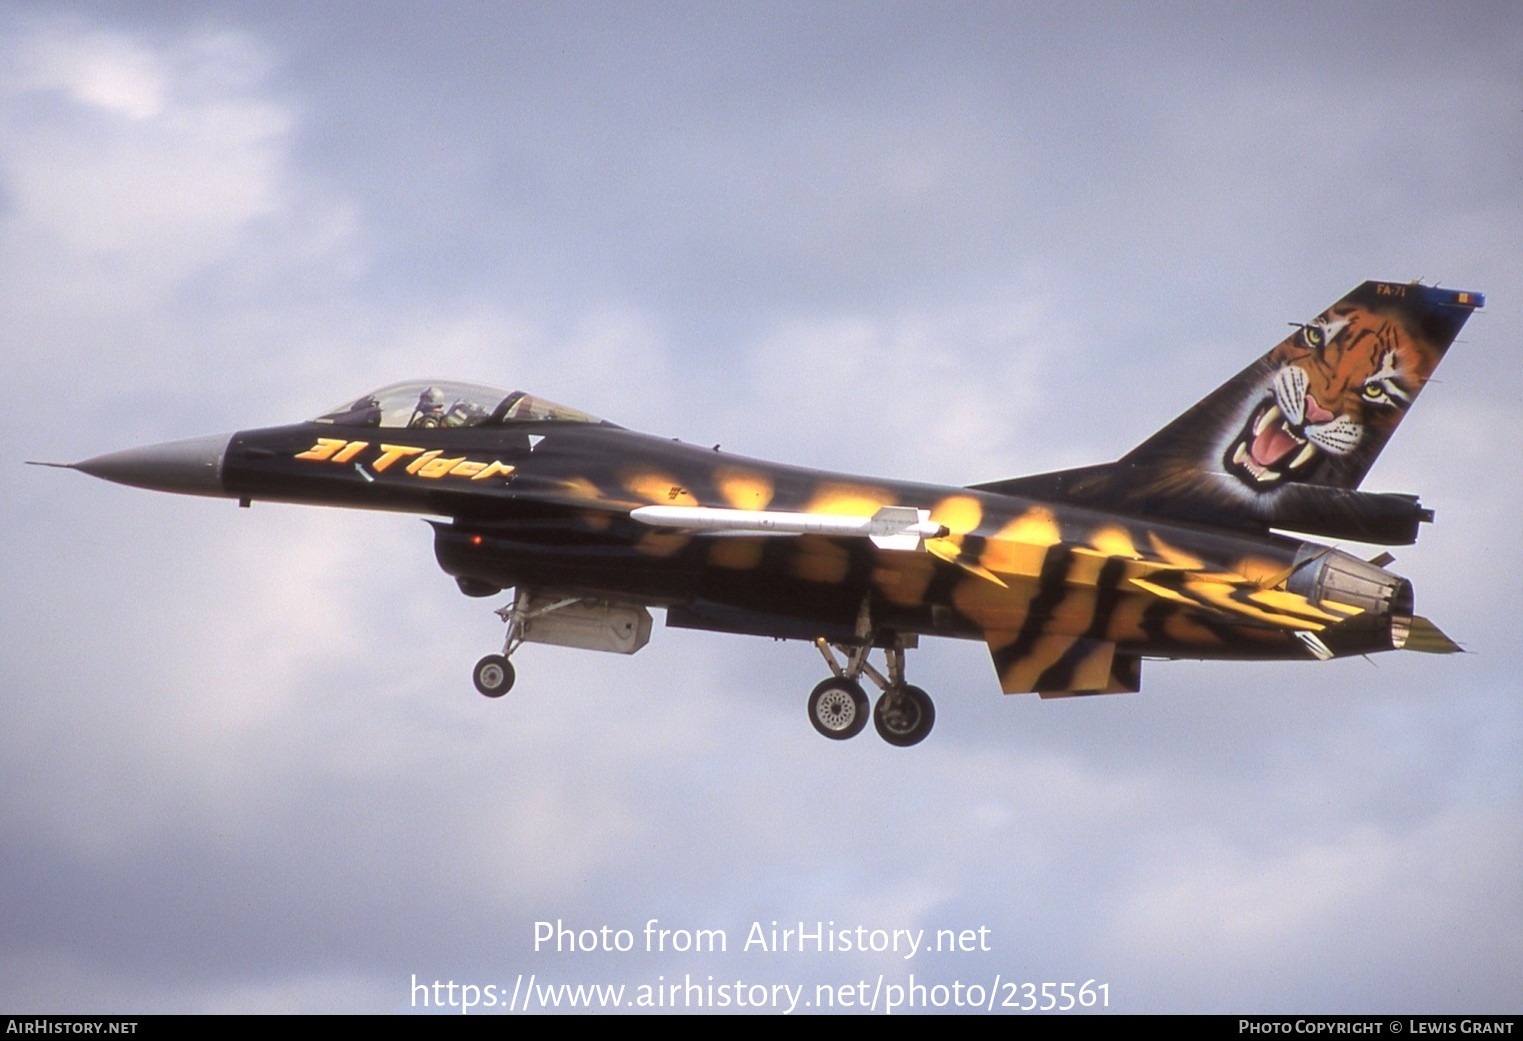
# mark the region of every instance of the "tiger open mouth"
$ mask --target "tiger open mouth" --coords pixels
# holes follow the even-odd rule
[[[1305,477],[1320,459],[1320,449],[1288,422],[1272,392],[1255,411],[1226,453],[1225,462],[1229,470],[1250,487],[1259,490],[1283,479],[1300,479]]]

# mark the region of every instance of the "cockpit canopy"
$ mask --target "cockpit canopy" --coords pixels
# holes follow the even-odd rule
[[[399,383],[385,387],[316,417],[313,421],[337,425],[388,428],[452,428],[543,421],[598,423],[606,422],[586,413],[519,391],[510,392],[483,385],[459,382],[435,381]]]

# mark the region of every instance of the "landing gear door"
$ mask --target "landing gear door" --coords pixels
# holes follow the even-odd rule
[[[554,593],[520,591],[519,609],[523,612],[520,633],[523,641],[632,655],[648,643],[652,628],[652,617],[644,605],[596,599],[581,599],[555,606],[556,602],[565,598]]]

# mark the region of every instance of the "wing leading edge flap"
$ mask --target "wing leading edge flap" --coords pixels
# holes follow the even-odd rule
[[[1031,637],[1016,633],[987,633],[986,638],[1004,694],[1037,693],[1044,697],[1137,692],[1140,688],[1140,658],[1134,655],[1118,654],[1114,643],[1089,637],[1058,634],[1041,634]]]

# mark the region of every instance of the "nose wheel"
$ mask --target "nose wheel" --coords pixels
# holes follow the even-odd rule
[[[501,697],[510,691],[516,678],[514,668],[506,656],[493,654],[483,657],[476,665],[473,672],[474,684],[480,693],[491,698]]]

